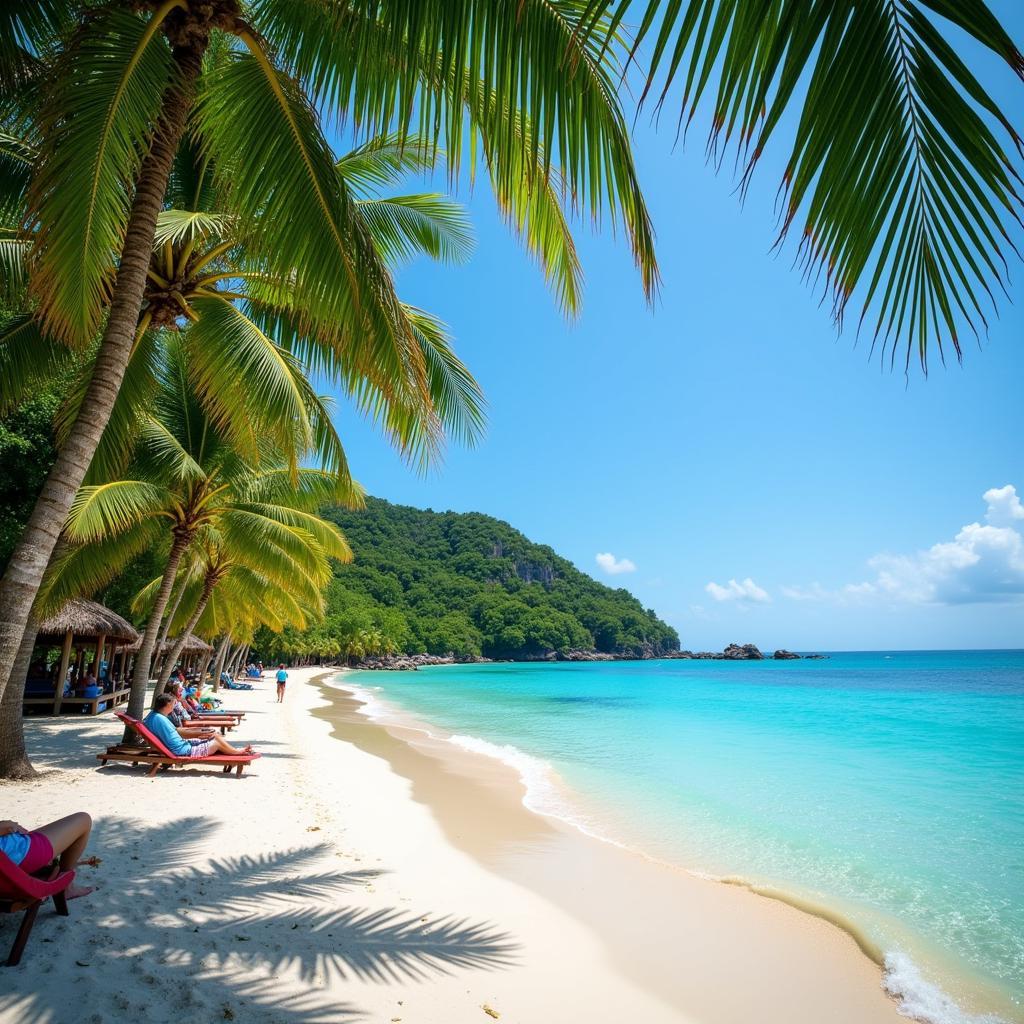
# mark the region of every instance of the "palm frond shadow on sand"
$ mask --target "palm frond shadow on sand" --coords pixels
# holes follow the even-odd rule
[[[76,971],[77,1021],[103,1021],[111,1011],[123,1019],[148,1019],[156,1002],[176,1014],[231,1019],[284,1024],[353,1024],[367,1017],[354,1003],[333,1001],[321,985],[331,978],[383,984],[421,982],[459,970],[499,970],[514,963],[517,946],[508,934],[488,923],[399,909],[340,905],[342,894],[366,887],[385,872],[377,869],[314,870],[332,848],[318,844],[257,855],[199,857],[197,843],[219,825],[198,815],[157,828],[128,818],[98,826],[89,847],[103,859],[127,856],[138,871],[117,879],[83,870],[83,882],[95,880],[101,885],[89,899],[73,902],[71,919],[55,918],[49,908],[41,914],[21,967],[1,970],[0,1019],[11,1024],[65,1021],[66,990],[46,984],[51,971]],[[116,993],[104,992],[92,973],[105,960],[122,983]],[[311,985],[303,994],[284,999],[280,977],[287,971]],[[17,922],[7,915],[0,919],[0,948],[11,941]],[[147,915],[143,927],[125,927],[139,916],[142,907]]]

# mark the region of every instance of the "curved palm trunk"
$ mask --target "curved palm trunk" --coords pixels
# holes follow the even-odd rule
[[[202,591],[193,614],[183,628],[175,645],[166,657],[164,669],[161,673],[155,691],[158,694],[164,689],[183,649],[185,641],[195,627],[220,577],[220,573],[216,571],[211,571],[206,574]]]
[[[141,718],[145,711],[146,695],[157,634],[169,599],[181,560],[192,539],[192,531],[176,528],[174,538],[165,572],[135,660],[129,697],[128,712],[132,717]]]
[[[163,625],[155,649],[159,664],[155,674],[158,676],[165,666],[165,659],[160,659],[160,652],[164,651],[169,632],[170,626],[179,607],[185,591],[185,582],[183,579],[182,584],[176,597],[167,614],[163,619]]]
[[[11,674],[13,684],[8,686],[0,703],[0,778],[23,780],[34,777],[36,773],[28,757],[25,746],[23,724],[23,706],[24,686],[37,636],[37,621],[35,615],[31,615],[17,652]],[[56,686],[63,686],[63,679],[57,679]]]
[[[0,584],[0,701],[7,688],[38,589],[75,496],[85,476],[109,417],[127,366],[137,328],[157,220],[166,191],[172,163],[191,107],[209,35],[200,31],[184,46],[175,46],[173,53],[177,70],[176,81],[167,89],[151,146],[140,169],[117,274],[108,319],[82,409],[58,454]]]
[[[219,645],[217,650],[213,673],[213,689],[216,693],[219,689],[220,681],[220,677],[224,667],[229,645],[229,634],[225,633]]]

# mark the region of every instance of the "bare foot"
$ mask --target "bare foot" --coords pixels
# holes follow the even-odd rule
[[[90,894],[94,891],[94,887],[88,886],[77,886],[71,885],[65,892],[66,898],[70,900],[86,896]]]

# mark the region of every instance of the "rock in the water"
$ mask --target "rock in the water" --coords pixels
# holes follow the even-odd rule
[[[727,660],[763,660],[764,656],[757,647],[753,644],[748,643],[743,645],[731,644],[727,646],[723,652],[723,658]]]
[[[798,660],[801,656],[798,654],[785,649],[780,649],[775,651],[772,657],[776,660]]]

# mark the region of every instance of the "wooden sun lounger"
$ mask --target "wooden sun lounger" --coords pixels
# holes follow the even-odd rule
[[[141,763],[151,765],[149,776],[155,776],[161,767],[171,767],[185,765],[219,765],[226,774],[235,769],[236,775],[240,777],[245,767],[260,757],[259,753],[237,755],[213,754],[203,757],[177,757],[140,721],[122,712],[115,711],[115,715],[134,730],[143,742],[137,746],[124,745],[123,749],[115,747],[95,756],[105,766],[108,761],[124,761],[136,765]]]
[[[18,913],[24,910],[24,916],[6,962],[7,966],[16,966],[20,961],[40,907],[45,900],[52,897],[58,915],[69,916],[65,891],[74,879],[75,871],[60,872],[55,861],[42,872],[33,875],[23,871],[5,854],[0,851],[0,912]]]

